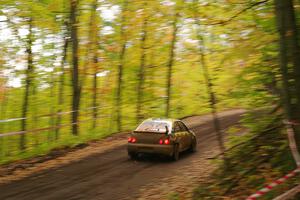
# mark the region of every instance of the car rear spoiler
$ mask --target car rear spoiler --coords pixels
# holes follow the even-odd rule
[[[133,131],[133,133],[151,133],[154,134],[152,133],[157,134],[165,134],[165,132],[149,131]]]

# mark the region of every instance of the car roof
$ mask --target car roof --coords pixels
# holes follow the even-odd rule
[[[173,123],[177,121],[181,121],[177,119],[167,118],[150,118],[144,121],[156,121]]]

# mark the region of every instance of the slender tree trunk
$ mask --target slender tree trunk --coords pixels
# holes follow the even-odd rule
[[[53,102],[53,98],[55,95],[55,84],[56,86],[54,79],[54,71],[52,71],[50,75],[50,87],[49,100],[50,98],[52,103]],[[54,115],[55,109],[55,105],[54,103],[50,105],[50,111],[51,115],[49,119],[49,127],[53,127],[55,124],[55,118],[56,116]],[[54,132],[49,130],[48,133],[48,142],[51,142],[53,139],[53,133],[55,133],[55,130]]]
[[[30,93],[31,97],[31,102],[30,104],[32,116],[31,119],[32,120],[30,125],[32,126],[28,127],[26,128],[28,129],[35,129],[38,125],[39,120],[38,118],[39,108],[37,104],[36,105],[37,99],[37,86],[33,79],[33,81],[31,85]],[[36,145],[36,147],[39,143],[39,138],[41,137],[37,134],[33,136],[34,140],[34,145]],[[27,123],[29,122],[29,118],[28,117]]]
[[[79,115],[80,97],[80,88],[79,77],[78,46],[78,28],[77,15],[77,11],[78,1],[76,0],[71,0],[70,3],[70,9],[71,7],[70,14],[70,30],[71,34],[72,50],[72,111],[73,109],[71,121],[72,119],[72,134],[74,135],[78,135],[78,119]]]
[[[148,113],[152,113],[149,115],[153,115],[153,109],[155,106],[154,101],[155,103],[155,78],[154,74],[156,66],[155,65],[155,49],[152,49],[150,53],[149,60],[149,65],[147,65],[147,69],[150,69],[147,72],[148,82],[148,86],[146,87],[151,95],[149,101],[149,111],[146,112]],[[151,116],[145,116],[147,118]]]
[[[0,119],[4,119],[8,118],[6,117],[8,108],[6,107],[8,107],[9,97],[9,93],[8,89],[6,92],[6,88],[5,83],[3,83],[4,87],[3,90],[4,88],[3,98],[1,99],[0,108]],[[6,132],[6,124],[5,122],[0,125],[0,134]]]
[[[98,1],[96,0],[94,0],[92,3],[91,7],[91,12],[88,25],[88,31],[89,29],[88,38],[88,42],[86,48],[85,59],[83,67],[82,76],[82,77],[80,80],[80,90],[81,98],[83,98],[82,89],[86,84],[86,81],[88,77],[88,73],[90,65],[93,62],[94,58],[94,57],[90,55],[93,53],[97,50],[97,43],[96,39],[99,33],[99,29],[97,29],[97,17],[96,13],[97,14],[96,10],[98,5]]]
[[[68,26],[67,22],[65,22],[65,28],[64,39],[63,52],[62,59],[60,65],[60,72],[61,72],[59,81],[58,102],[58,106],[56,123],[55,136],[55,140],[58,140],[59,138],[60,131],[61,119],[62,117],[60,113],[62,112],[62,110],[65,100],[64,102],[65,75],[65,66],[67,58],[67,54],[69,41],[68,36],[69,35]]]
[[[142,25],[142,29],[141,46],[140,45],[141,51],[140,66],[138,76],[138,82],[137,95],[137,99],[136,116],[137,124],[143,119],[142,110],[143,99],[145,76],[145,69],[146,49],[147,31],[147,26],[148,22],[146,17],[144,17],[144,20]]]
[[[202,48],[200,47],[199,52],[200,50],[200,61],[203,72],[204,77],[206,84],[207,90],[209,97],[209,102],[213,119],[214,127],[216,132],[220,150],[223,153],[225,153],[225,149],[223,135],[221,131],[220,122],[218,118],[217,113],[216,102],[217,104],[215,92],[213,90],[213,86],[212,82],[208,69],[206,61],[205,53],[204,53]],[[204,42],[204,38],[200,37],[203,38],[199,40],[199,46],[204,45],[202,46],[203,48],[205,44]],[[198,34],[200,34],[199,31]]]
[[[25,83],[25,91],[23,99],[22,113],[22,117],[23,119],[21,123],[21,131],[26,131],[27,127],[27,120],[26,122],[28,112],[29,102],[30,90],[32,86],[34,69],[33,65],[32,46],[32,18],[30,18],[28,22],[29,22],[29,34],[28,34],[26,50],[27,56],[27,65]],[[19,143],[20,150],[24,151],[26,147],[26,139],[25,134],[22,134],[20,138],[20,145]]]
[[[117,126],[117,130],[120,131],[122,130],[122,97],[123,77],[123,70],[125,62],[126,44],[127,44],[125,32],[125,28],[126,24],[125,24],[128,1],[126,0],[124,0],[122,10],[121,28],[120,32],[121,42],[121,50],[119,54],[118,74],[117,82],[116,101],[116,112],[117,116],[116,118]]]
[[[120,53],[120,62],[118,66],[118,79],[117,88],[116,103],[117,125],[117,130],[120,131],[122,130],[122,96],[123,80],[123,76],[124,58],[126,50],[126,44],[123,44],[121,48],[122,48],[121,52]]]
[[[211,78],[209,73],[208,68],[206,61],[205,50],[205,42],[204,38],[201,34],[200,25],[201,25],[199,19],[197,8],[199,8],[195,5],[197,5],[196,1],[194,0],[194,17],[197,27],[196,31],[197,37],[199,44],[198,43],[200,56],[200,61],[203,72],[204,77],[206,84],[207,90],[209,97],[209,102],[213,119],[214,126],[217,137],[218,142],[221,153],[224,153],[223,157],[225,162],[226,161],[225,154],[225,149],[223,135],[221,131],[220,122],[218,118],[217,113],[216,102],[217,104],[215,93],[213,90],[213,86]]]
[[[86,61],[85,68],[91,63],[92,63],[93,71],[93,78],[92,83],[93,87],[92,100],[92,108],[93,106],[92,112],[93,120],[92,125],[92,129],[96,128],[98,113],[98,105],[97,101],[98,95],[97,96],[98,81],[97,77],[98,69],[98,53],[99,47],[98,49],[99,41],[99,26],[100,26],[96,10],[98,6],[98,2],[99,1],[95,0],[92,4],[92,8],[89,23],[89,39],[88,48],[86,56]],[[88,70],[86,69],[83,71],[85,72]],[[84,84],[83,82],[82,85]]]
[[[167,84],[166,82],[167,87],[166,100],[166,104],[165,117],[167,117],[167,119],[170,115],[170,108],[171,98],[172,90],[171,92],[172,82],[172,72],[175,56],[175,45],[177,41],[177,36],[178,26],[177,26],[179,15],[179,10],[180,9],[176,8],[176,12],[174,18],[174,20],[172,26],[173,31],[172,34],[172,38],[170,47],[169,58],[167,64]]]
[[[0,88],[1,89],[3,89],[3,97],[0,96],[0,119],[6,119],[7,107],[8,102],[9,98],[9,92],[10,91],[6,90],[6,85],[3,80],[3,88]],[[0,157],[1,159],[3,155],[4,157],[4,148],[5,150],[4,144],[4,140],[1,136],[0,141]],[[5,122],[3,123],[0,122],[0,134],[6,132],[6,124]],[[0,82],[2,85],[1,79]]]
[[[93,96],[92,101],[93,113],[93,123],[92,128],[95,129],[97,124],[98,112],[98,105],[97,101],[98,95],[97,96],[98,90],[98,81],[97,77],[98,69],[98,60],[97,55],[95,52],[94,59],[94,66],[93,83]]]

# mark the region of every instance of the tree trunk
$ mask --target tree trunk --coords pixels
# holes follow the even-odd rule
[[[67,54],[69,42],[68,35],[69,37],[68,24],[69,23],[65,22],[65,29],[64,39],[63,52],[62,59],[60,65],[60,72],[61,72],[59,81],[58,102],[58,106],[56,123],[55,136],[55,140],[58,140],[60,135],[60,131],[61,119],[62,118],[61,114],[64,102],[66,101],[64,101],[65,81],[65,66],[67,58]]]
[[[142,28],[141,45],[140,47],[141,51],[140,66],[138,74],[138,78],[137,97],[137,102],[136,115],[137,125],[143,118],[143,116],[141,112],[142,111],[143,97],[145,77],[145,68],[146,50],[147,31],[147,28],[148,20],[146,16],[144,16],[143,25],[142,23]],[[144,9],[146,6],[145,4]]]
[[[277,20],[277,24],[280,37],[279,43],[280,51],[280,66],[282,78],[282,97],[283,103],[285,110],[286,118],[290,121],[296,121],[300,123],[300,63],[300,49],[298,43],[298,33],[296,25],[296,20],[294,11],[293,0],[287,0],[283,1],[279,0],[275,0],[275,9]],[[300,127],[295,125],[296,141],[299,148],[300,146]]]
[[[299,39],[295,14],[293,2],[292,0],[285,0],[287,1],[283,1],[287,4],[287,21],[286,19],[287,27],[286,36],[288,40],[288,44],[290,45],[291,52],[291,58],[293,66],[293,76],[292,76],[295,80],[295,99],[297,99],[297,103],[296,108],[294,111],[293,118],[294,116],[295,120],[299,121],[300,117],[299,112],[300,114],[300,49],[298,41]]]
[[[31,101],[30,105],[31,109],[31,113],[32,117],[31,118],[31,123],[29,128],[27,124],[27,130],[28,129],[36,129],[38,127],[39,121],[38,117],[39,109],[38,105],[36,104],[37,100],[37,94],[38,94],[37,90],[37,86],[34,81],[33,81],[31,85],[31,90],[30,88],[31,94],[30,92],[31,97]],[[37,134],[33,136],[35,146],[39,145],[40,139],[39,141],[40,136]],[[29,118],[27,116],[27,123],[29,122]]]
[[[51,99],[51,102],[55,102],[52,100],[54,100],[55,92],[55,86],[56,86],[54,78],[54,71],[52,71],[50,75],[50,82],[49,80],[50,90],[49,97],[47,98]],[[54,103],[50,105],[50,115],[51,115],[49,119],[49,127],[51,127],[55,126],[55,117],[56,117],[54,113],[55,111],[55,105]],[[55,131],[49,130],[48,133],[48,142],[52,142],[53,140],[53,132],[55,135]]]
[[[92,62],[93,72],[93,78],[92,83],[93,87],[92,102],[92,117],[93,115],[92,129],[95,129],[96,127],[98,115],[98,105],[97,101],[98,95],[97,96],[98,88],[98,81],[97,77],[98,69],[98,54],[99,46],[98,48],[99,42],[99,25],[100,27],[99,21],[96,10],[98,6],[98,2],[99,1],[95,0],[94,1],[92,5],[92,9],[89,22],[89,45],[86,57],[86,66],[88,66],[90,62],[91,64]],[[90,54],[92,55],[92,60],[90,55]]]
[[[199,44],[200,61],[203,72],[204,77],[206,84],[207,90],[209,97],[209,102],[213,119],[214,126],[217,137],[218,142],[220,151],[224,154],[223,157],[224,161],[226,161],[225,154],[225,149],[223,135],[221,131],[220,123],[217,114],[216,102],[217,104],[215,93],[213,90],[213,86],[211,78],[209,73],[208,68],[206,61],[205,50],[205,40],[203,36],[201,35],[200,24],[197,8],[199,8],[195,5],[197,5],[196,1],[194,0],[194,19],[196,23],[197,27],[196,29],[196,33]]]
[[[118,74],[117,82],[116,101],[116,110],[117,118],[116,116],[117,127],[117,131],[121,131],[122,129],[122,97],[123,77],[123,70],[125,62],[126,44],[127,43],[126,38],[125,28],[126,24],[125,25],[127,6],[128,8],[128,1],[126,0],[124,0],[122,10],[121,28],[120,32],[121,42],[121,50],[119,55]]]
[[[95,129],[97,124],[98,112],[98,105],[97,101],[98,95],[97,96],[98,90],[98,81],[97,77],[98,69],[98,60],[97,55],[95,52],[94,59],[94,66],[93,83],[93,96],[92,101],[93,113],[93,123],[92,128]]]
[[[6,107],[8,107],[8,103],[10,98],[9,97],[9,93],[10,91],[8,90],[3,92],[3,99],[1,99],[0,108],[0,119],[5,119],[9,117],[6,117],[8,108]],[[6,132],[6,124],[5,122],[3,123],[0,122],[1,126],[0,124],[0,134]],[[4,87],[4,91],[5,90],[6,86],[4,85],[7,83],[3,83]]]
[[[34,69],[33,65],[32,46],[32,18],[30,18],[28,22],[29,22],[29,34],[28,34],[26,50],[27,56],[27,65],[25,83],[25,91],[23,99],[22,113],[22,117],[23,119],[21,123],[21,131],[26,131],[27,127],[27,116],[28,112],[29,102],[30,91],[32,86]],[[19,147],[21,151],[24,151],[26,147],[26,138],[25,134],[21,134],[20,138],[20,142]]]
[[[167,64],[167,85],[166,104],[165,116],[167,119],[170,115],[170,107],[171,99],[172,75],[172,70],[175,57],[175,45],[177,40],[177,36],[178,26],[177,26],[179,15],[179,10],[180,9],[176,8],[176,12],[174,18],[174,20],[172,26],[173,31],[172,34],[172,38],[170,47],[169,58]]]
[[[78,135],[78,118],[79,114],[80,98],[80,89],[79,78],[78,47],[78,31],[77,12],[77,8],[78,4],[77,0],[71,0],[70,3],[70,9],[71,7],[70,14],[70,30],[71,34],[72,50],[72,112],[72,119],[71,117],[72,125],[72,134],[74,135]]]
[[[280,35],[279,45],[280,51],[280,64],[282,83],[282,96],[283,104],[284,106],[287,119],[290,120],[292,119],[292,112],[291,97],[289,80],[290,78],[288,71],[288,70],[287,47],[285,35],[286,27],[286,22],[285,24],[286,18],[283,10],[283,4],[284,2],[280,0],[275,0],[275,11],[276,13],[278,30]]]
[[[99,33],[99,29],[97,29],[97,14],[96,10],[98,5],[98,1],[96,0],[94,0],[91,5],[91,12],[88,25],[88,31],[89,29],[88,36],[88,41],[86,47],[85,59],[84,62],[83,67],[82,74],[79,85],[80,85],[80,90],[81,98],[85,97],[84,96],[84,94],[82,94],[82,89],[86,84],[89,74],[89,68],[94,61],[94,56],[90,56],[96,51],[97,51],[97,37]]]
[[[298,42],[299,36],[298,38],[298,33],[296,20],[293,2],[292,0],[285,0],[284,3],[286,3],[287,9],[287,20],[286,18],[287,28],[286,35],[291,52],[290,52],[292,67],[293,65],[293,73],[292,78],[294,79],[295,83],[294,97],[292,98],[296,99],[296,104],[292,114],[293,120],[298,121],[296,122],[300,123],[300,50]],[[300,127],[299,125],[294,127],[297,146],[300,147]]]

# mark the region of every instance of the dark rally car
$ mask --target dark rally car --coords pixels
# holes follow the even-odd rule
[[[196,151],[197,145],[196,137],[194,133],[190,130],[187,127],[182,121],[174,119],[147,119],[138,126],[135,131],[130,134],[128,138],[128,144],[127,151],[128,149],[128,154],[132,159],[136,159],[139,153],[159,154],[168,156],[175,160],[179,160],[179,153],[186,150],[190,150],[192,152]]]

